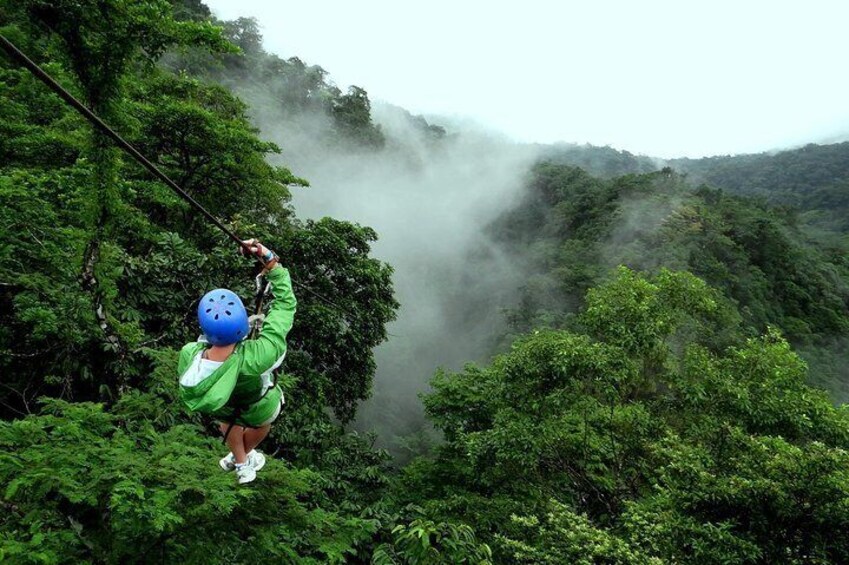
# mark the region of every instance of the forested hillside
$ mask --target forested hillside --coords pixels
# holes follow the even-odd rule
[[[784,205],[799,211],[799,221],[813,228],[823,237],[837,232],[842,237],[849,228],[849,142],[826,145],[809,144],[800,148],[760,154],[710,157],[696,159],[686,158],[667,160],[651,158],[607,147],[568,145],[556,145],[545,148],[543,159],[552,163],[579,167],[596,176],[607,178],[628,174],[653,172],[667,166],[686,175],[691,186],[707,185],[733,194],[757,198],[776,206]]]
[[[178,18],[190,21],[213,21],[221,27],[222,35],[239,50],[235,53],[212,53],[194,46],[187,49],[173,50],[162,59],[163,66],[177,73],[186,73],[223,86],[244,98],[254,100],[253,112],[258,112],[261,106],[273,107],[278,119],[286,119],[289,129],[288,136],[297,137],[306,132],[316,137],[316,144],[344,145],[347,149],[368,151],[382,148],[386,142],[383,132],[372,120],[371,103],[365,90],[357,86],[350,86],[345,93],[331,81],[326,71],[318,65],[308,65],[296,56],[285,59],[264,50],[258,22],[250,18],[241,18],[231,21],[216,21],[205,5],[195,0],[175,1]]]
[[[610,178],[628,174],[653,172],[660,168],[661,164],[660,160],[640,155],[635,155],[627,151],[617,150],[610,147],[599,147],[588,145],[557,144],[544,147],[540,159],[554,164],[567,165],[580,168],[594,176],[605,178]]]
[[[219,231],[105,139],[26,71],[0,57],[0,299],[0,480],[0,561],[12,563],[695,563],[841,563],[849,561],[849,430],[846,344],[849,331],[849,261],[837,213],[842,186],[841,145],[776,155],[662,163],[611,148],[498,146],[473,140],[395,108],[378,120],[364,87],[338,88],[321,67],[266,53],[255,20],[217,21],[200,1],[0,0],[0,33],[19,46],[238,234],[259,238],[280,255],[297,285],[298,309],[280,382],[288,402],[262,447],[270,461],[252,484],[239,485],[216,464],[225,451],[211,418],[187,413],[178,400],[176,365],[178,348],[197,337],[196,302],[209,288],[230,287],[249,302],[255,269]],[[303,220],[291,199],[312,180],[286,166],[291,156],[259,131],[279,119],[275,134],[299,141],[290,150],[351,163],[398,164],[387,174],[362,177],[372,200],[405,199],[414,206],[381,208],[386,214],[424,208],[445,213],[391,219],[434,252],[414,259],[423,269],[400,276],[372,250],[383,242],[372,227],[332,218]],[[372,390],[380,343],[404,339],[391,368],[398,383],[413,380],[419,369],[441,363],[436,347],[489,359],[456,371],[439,370],[421,400],[410,387],[384,392],[371,407],[399,418],[395,435],[406,436],[404,414],[421,403],[439,439],[406,438],[407,458],[394,460],[349,427]],[[440,301],[414,303],[406,337],[389,332],[400,307],[393,285],[409,276]],[[440,326],[428,321],[432,304],[442,307]],[[412,236],[399,247],[410,255]],[[449,189],[415,194],[439,184]]]
[[[802,148],[770,154],[718,157],[699,159],[682,159],[670,161],[670,166],[689,175],[694,183],[703,183],[743,195],[760,197],[771,203],[790,205],[803,211],[806,220],[822,229],[838,231],[845,234],[849,229],[849,145],[845,142],[831,145],[808,145]]]
[[[469,367],[461,373],[437,375],[433,392],[425,400],[428,411],[447,439],[432,458],[420,460],[406,468],[395,493],[400,499],[422,505],[429,514],[465,521],[493,546],[495,561],[517,563],[769,563],[842,562],[848,558],[843,541],[847,526],[847,413],[832,407],[826,396],[804,385],[806,366],[776,331],[751,339],[728,338],[740,317],[723,296],[689,273],[664,271],[650,278],[622,268],[613,280],[588,292],[584,310],[563,330],[537,330],[518,340],[508,352],[486,368]]]
[[[585,291],[605,279],[614,266],[621,264],[652,271],[660,267],[688,270],[724,292],[741,314],[744,331],[754,336],[773,324],[805,352],[813,366],[812,381],[831,390],[839,402],[849,398],[845,362],[847,333],[849,329],[849,255],[844,245],[813,240],[798,225],[796,212],[740,197],[704,186],[694,190],[688,179],[668,169],[643,175],[630,175],[607,180],[596,179],[580,169],[545,162],[534,167],[526,201],[495,224],[492,229],[515,246],[515,253],[535,258],[535,270],[525,287],[522,305],[510,315],[515,330],[521,333],[540,326],[558,327],[581,303]]]

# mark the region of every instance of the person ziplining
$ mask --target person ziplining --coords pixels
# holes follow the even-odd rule
[[[203,334],[198,341],[187,344],[182,348],[178,364],[181,400],[190,411],[212,415],[220,421],[220,428],[230,452],[219,463],[225,471],[235,470],[239,484],[251,482],[265,463],[265,456],[256,449],[269,433],[272,424],[280,414],[284,401],[283,393],[273,376],[284,360],[287,348],[286,337],[293,325],[297,303],[293,290],[293,282],[287,269],[279,265],[279,257],[255,239],[243,240],[64,88],[6,38],[0,34],[0,47],[13,59],[17,61],[154,176],[165,184],[238,245],[244,255],[255,256],[262,265],[265,277],[272,289],[274,297],[258,337],[252,340],[248,315],[240,298],[228,289],[217,289],[209,292],[198,302],[198,322]],[[339,311],[345,311],[339,305],[305,285],[294,282],[302,290]],[[262,316],[262,303],[266,288],[258,284],[257,315]]]
[[[247,340],[250,331],[248,314],[240,298],[228,289],[215,289],[205,294],[197,304],[198,321],[203,334],[198,341],[186,344],[181,350],[178,367],[181,400],[190,411],[209,414],[221,421],[220,429],[231,452],[220,461],[220,466],[227,471],[235,470],[239,484],[251,482],[265,463],[265,456],[255,449],[268,434],[272,424],[280,414],[284,401],[283,393],[271,375],[282,364],[287,350],[286,337],[293,325],[297,304],[288,270],[281,266],[276,255],[254,239],[245,242],[250,252],[264,262],[264,273],[273,293],[273,299],[258,336]]]

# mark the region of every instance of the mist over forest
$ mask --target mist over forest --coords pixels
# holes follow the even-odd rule
[[[0,59],[0,296],[8,307],[0,311],[0,505],[0,560],[12,563],[510,563],[849,563],[849,180],[849,143],[815,144],[762,154],[672,160],[587,144],[523,144],[461,119],[419,115],[369,96],[368,85],[338,86],[319,62],[267,51],[256,20],[221,21],[199,0],[23,2],[0,2],[0,32],[48,71],[235,233],[258,238],[279,254],[295,285],[297,310],[278,384],[287,401],[260,448],[268,459],[251,484],[237,484],[225,467],[216,413],[186,409],[177,376],[183,346],[197,342],[197,301],[208,289],[227,287],[252,304],[255,270],[207,220],[115,147],[13,59]]]
[[[398,447],[427,427],[418,396],[438,368],[457,370],[468,362],[483,362],[503,350],[519,300],[531,293],[528,277],[538,264],[500,233],[505,219],[525,206],[535,164],[542,162],[582,168],[593,175],[605,179],[669,169],[682,173],[680,195],[664,198],[654,192],[630,195],[617,203],[615,223],[600,243],[598,273],[609,273],[620,263],[639,270],[690,268],[685,259],[663,255],[643,242],[687,207],[686,193],[704,184],[749,196],[760,197],[775,205],[794,204],[805,214],[808,230],[794,238],[830,240],[845,233],[846,200],[838,197],[837,208],[823,207],[824,194],[839,193],[849,180],[841,158],[848,152],[846,144],[815,146],[762,155],[669,160],[603,147],[575,144],[535,145],[515,143],[496,132],[448,118],[428,120],[386,103],[371,104],[365,92],[353,87],[369,112],[368,136],[357,133],[340,134],[335,114],[324,107],[281,105],[271,86],[257,73],[226,84],[249,103],[251,117],[264,136],[283,148],[282,162],[310,181],[310,188],[295,190],[292,203],[300,216],[309,218],[334,217],[373,227],[381,237],[374,246],[374,255],[392,265],[394,289],[399,302],[398,319],[389,325],[390,339],[376,349],[377,369],[372,397],[359,408],[357,429],[378,433],[379,445],[389,447],[396,458],[405,456]],[[799,351],[815,368],[812,381],[827,386],[837,402],[849,399],[849,348],[844,338],[829,335],[814,343],[798,340]],[[566,312],[577,311],[587,286],[560,292],[548,308]],[[322,68],[296,62],[331,89],[336,87]],[[800,178],[788,178],[787,171],[794,171]]]
[[[426,391],[427,383],[438,367],[456,370],[468,362],[484,362],[491,356],[505,331],[503,309],[515,306],[522,280],[522,260],[509,254],[486,227],[517,202],[538,149],[514,144],[480,132],[443,133],[403,110],[386,104],[373,107],[371,116],[385,138],[385,146],[376,151],[364,151],[348,143],[333,143],[321,126],[322,115],[300,114],[286,116],[279,108],[251,103],[253,117],[265,136],[281,146],[288,167],[310,181],[310,188],[294,191],[292,203],[299,216],[313,219],[329,216],[373,227],[381,237],[373,246],[374,256],[392,265],[394,293],[401,305],[397,320],[388,325],[389,339],[375,350],[377,365],[373,395],[359,410],[358,429],[377,431],[383,445],[393,446],[394,438],[420,431],[425,419],[418,393]]]

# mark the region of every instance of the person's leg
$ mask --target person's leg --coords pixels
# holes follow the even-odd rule
[[[265,439],[270,431],[271,425],[269,424],[258,428],[246,429],[243,435],[244,442],[243,447],[245,453],[249,453],[260,444],[259,443]]]
[[[236,464],[244,464],[247,459],[247,453],[249,450],[245,451],[245,428],[234,424],[226,438],[226,442],[234,458]],[[221,433],[225,434],[230,427],[230,423],[222,423],[220,426]]]

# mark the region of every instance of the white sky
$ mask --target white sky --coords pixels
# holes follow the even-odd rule
[[[694,156],[761,151],[827,139],[849,137],[849,28],[849,1],[638,1],[584,0],[580,1],[386,0],[329,1],[311,0],[205,0],[222,20],[251,15],[260,21],[267,51],[321,65],[340,88],[355,84],[366,89],[373,100],[383,100],[415,112],[471,118],[521,141],[593,143],[661,157]]]

